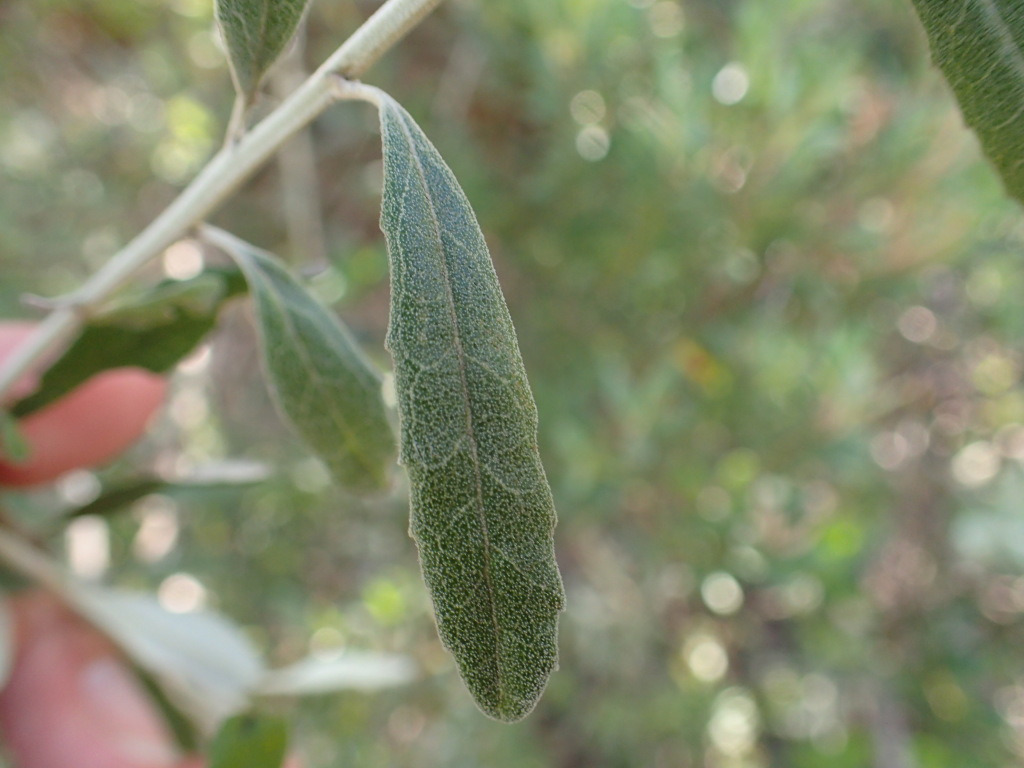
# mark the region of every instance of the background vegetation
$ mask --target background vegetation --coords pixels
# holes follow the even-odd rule
[[[311,766],[376,766],[939,767],[1005,768],[1024,759],[1024,689],[1019,652],[1024,635],[1024,413],[1019,212],[983,161],[929,55],[910,4],[876,0],[684,0],[525,0],[445,5],[367,77],[404,102],[452,166],[476,208],[501,276],[540,410],[541,447],[561,518],[556,540],[570,606],[562,622],[561,666],[534,715],[516,727],[489,722],[475,709],[437,640],[407,527],[405,496],[363,503],[339,494],[274,416],[257,375],[251,318],[231,311],[210,346],[177,376],[174,396],[147,444],[98,479],[116,482],[141,465],[184,476],[224,458],[258,459],[275,468],[272,478],[246,489],[147,497],[122,518],[76,522],[67,537],[73,565],[121,584],[154,588],[173,606],[212,605],[235,617],[280,663],[341,645],[409,653],[425,671],[419,683],[382,693],[334,695],[289,708]],[[68,292],[166,205],[218,144],[230,112],[231,81],[212,32],[211,1],[15,0],[0,5],[0,312],[30,317],[19,296]],[[377,224],[381,165],[372,109],[349,103],[316,123],[313,168],[301,149],[264,171],[215,220],[316,273],[314,284],[380,357],[387,314],[386,256]],[[316,2],[310,20],[304,62],[315,66],[372,8],[372,2]],[[50,492],[16,498],[22,516],[42,528],[54,508],[87,501],[98,478],[78,473]],[[188,242],[170,249],[161,266],[171,276],[187,275],[202,254]]]

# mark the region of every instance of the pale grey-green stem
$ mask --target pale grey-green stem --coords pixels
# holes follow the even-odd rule
[[[32,335],[9,356],[0,367],[0,399],[40,359],[66,342],[82,325],[85,319],[141,268],[208,215],[222,203],[293,134],[308,124],[339,97],[338,78],[356,79],[443,0],[388,0],[334,52],[328,60],[270,114],[236,142],[229,142],[163,212],[75,292],[66,297],[38,326]]]
[[[27,578],[60,597],[66,602],[74,603],[72,580],[55,561],[17,534],[5,527],[0,527],[0,560],[13,571]]]

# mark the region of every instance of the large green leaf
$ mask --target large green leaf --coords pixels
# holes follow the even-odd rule
[[[251,101],[263,76],[280,55],[293,36],[303,15],[308,0],[217,0],[215,6],[217,22],[227,46],[232,76],[239,93],[247,103]]]
[[[511,321],[479,225],[451,170],[402,106],[382,94],[380,108],[385,175],[381,224],[388,243],[392,283],[391,316],[387,344],[394,357],[401,428],[401,458],[409,473],[412,497],[411,532],[418,546],[425,579],[432,596],[440,637],[457,661],[462,676],[483,712],[499,720],[516,721],[532,710],[557,662],[557,618],[564,605],[564,591],[554,558],[553,533],[556,520],[554,506],[537,447],[537,415]]]
[[[115,308],[90,320],[70,347],[44,374],[37,390],[14,405],[10,412],[19,419],[53,402],[102,371],[120,367],[140,367],[158,374],[166,372],[188,355],[213,327],[223,302],[246,288],[238,272],[210,269],[189,280],[162,282],[142,294],[127,299]]]
[[[1024,4],[1018,0],[913,0],[927,34],[934,60],[946,77],[958,100],[966,121],[976,132],[986,154],[998,169],[1010,194],[1024,203]]]
[[[282,720],[275,717],[248,713],[229,718],[222,724],[210,747],[209,768],[280,768],[283,762],[287,745],[287,724]]]
[[[298,283],[275,257],[217,228],[205,227],[205,236],[232,256],[245,273],[255,305],[266,368],[272,390],[282,411],[343,486],[360,492],[386,488],[394,461],[395,443],[382,398],[380,376],[342,324]]]

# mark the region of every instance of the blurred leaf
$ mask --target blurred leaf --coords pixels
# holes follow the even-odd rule
[[[4,687],[11,673],[14,651],[14,629],[13,618],[11,614],[7,596],[4,592],[0,592],[0,690]]]
[[[411,533],[418,544],[425,581],[431,591],[440,637],[456,659],[462,676],[483,712],[499,720],[516,721],[532,710],[557,662],[557,620],[565,596],[553,553],[554,506],[537,448],[537,415],[512,324],[476,217],[451,171],[407,112],[383,93],[379,105],[384,159],[384,185],[381,226],[387,238],[392,278],[392,298],[388,345],[394,357],[402,431],[401,452],[410,477],[412,497]]]
[[[1024,203],[1024,6],[1017,0],[914,0],[914,4],[927,33],[934,61],[941,69],[957,97],[966,122],[978,135],[985,153],[999,171],[1010,194]]]
[[[107,490],[91,502],[68,512],[64,517],[71,518],[93,515],[105,516],[116,513],[124,509],[138,500],[146,496],[166,489],[171,484],[159,478],[142,478],[120,486]]]
[[[30,448],[16,420],[8,411],[0,409],[0,455],[6,460],[16,464],[27,461],[30,454]]]
[[[195,725],[188,718],[170,699],[154,676],[137,665],[133,665],[132,669],[137,678],[142,684],[166,723],[178,747],[185,753],[191,753],[196,752],[199,746],[199,739]]]
[[[176,486],[183,488],[196,488],[246,485],[263,481],[272,475],[272,468],[263,462],[240,458],[232,458],[213,461],[206,461],[190,467],[169,480]]]
[[[104,631],[141,667],[153,675],[165,687],[175,704],[196,718],[200,724],[215,722],[244,708],[252,691],[264,674],[263,663],[247,638],[235,625],[221,615],[206,611],[172,613],[161,606],[154,596],[144,593],[80,585],[71,594],[80,611]]]
[[[228,48],[230,68],[236,88],[246,103],[251,102],[263,76],[281,54],[293,36],[303,15],[308,0],[217,0],[215,6],[217,22]]]
[[[127,299],[111,310],[91,319],[74,343],[44,374],[37,390],[14,406],[11,413],[20,418],[55,401],[100,372],[118,367],[140,367],[155,373],[164,373],[186,357],[214,326],[219,311],[225,300],[243,291],[246,286],[236,271],[210,269],[190,280],[162,282],[139,296]]]
[[[334,658],[308,657],[290,666],[268,671],[256,692],[263,695],[299,695],[327,693],[347,689],[370,690],[404,684],[413,680],[416,675],[416,666],[409,657],[390,654],[346,652]]]
[[[254,462],[236,461],[199,465],[185,478],[178,480],[169,480],[153,476],[137,478],[131,481],[103,491],[96,499],[85,505],[69,511],[65,516],[70,518],[92,515],[104,516],[116,513],[149,494],[160,493],[172,496],[178,493],[199,490],[245,487],[265,480],[269,473],[265,465]]]
[[[288,739],[287,726],[284,720],[274,717],[247,713],[232,717],[225,721],[214,738],[209,751],[209,768],[280,768],[284,760]]]
[[[340,484],[355,491],[372,491],[388,485],[395,449],[394,436],[389,424],[381,394],[381,378],[341,322],[306,291],[273,256],[223,231],[206,226],[204,236],[235,258],[248,279],[255,304],[268,378],[280,408],[310,446],[326,464]]]

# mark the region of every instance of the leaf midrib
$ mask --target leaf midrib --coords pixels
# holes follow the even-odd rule
[[[502,634],[496,611],[496,596],[493,582],[490,550],[491,546],[486,518],[479,453],[475,432],[471,400],[466,372],[466,357],[461,338],[461,331],[455,307],[455,300],[439,221],[424,168],[419,158],[415,141],[400,110],[395,110],[401,129],[407,140],[415,167],[420,178],[426,199],[430,202],[429,211],[441,258],[439,259],[453,328],[453,335],[460,380],[466,404],[466,417],[467,439],[472,455],[472,462],[477,498],[478,515],[483,535],[484,550],[484,573],[495,636],[494,659],[500,699],[506,695],[500,652]]]
[[[1000,10],[992,0],[973,0],[981,6],[990,27],[998,37],[1001,49],[1012,64],[1019,78],[1024,82],[1024,56],[1018,46]]]
[[[256,50],[260,52],[258,62],[258,74],[254,77],[250,87],[252,92],[246,96],[250,99],[258,87],[260,81],[267,68],[266,60],[268,34],[270,13],[269,6],[270,2],[264,2],[262,6],[262,12],[258,23],[257,46]]]

